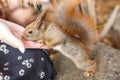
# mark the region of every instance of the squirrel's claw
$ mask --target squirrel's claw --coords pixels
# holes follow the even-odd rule
[[[44,41],[42,40],[38,40],[37,43],[38,41],[41,45],[42,47],[44,45]]]
[[[84,74],[85,77],[89,77],[93,76],[93,72],[91,71],[88,71],[84,72]]]

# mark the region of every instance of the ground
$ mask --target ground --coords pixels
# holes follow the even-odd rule
[[[120,80],[120,58],[119,60],[120,54],[120,50],[115,49],[102,43],[98,43],[91,53],[97,62],[97,64],[98,64],[96,73],[91,77],[87,78],[83,76],[83,72],[85,72],[77,68],[76,67],[73,62],[64,56],[60,53],[57,53],[54,58],[53,60],[55,68],[57,72],[57,76],[56,76],[55,80]]]

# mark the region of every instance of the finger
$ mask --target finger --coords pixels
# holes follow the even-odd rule
[[[45,49],[49,49],[49,48],[44,46],[40,43],[39,42],[27,41],[23,39],[24,40],[22,40],[25,46],[25,48],[40,48]]]
[[[50,48],[46,46],[43,46],[39,48],[43,49],[50,49]]]
[[[4,38],[3,42],[4,42],[10,45],[15,48],[17,48],[21,51],[20,52],[24,53],[25,49],[23,43],[18,39],[10,33],[9,36]]]
[[[42,45],[39,43],[31,41],[28,41],[22,40],[25,46],[25,48],[40,48]]]
[[[6,0],[8,1],[8,5],[10,10],[14,10],[19,7],[19,1],[17,0],[12,1],[14,0]]]
[[[7,26],[7,25],[2,22],[0,22],[0,36],[1,34],[0,39],[1,40],[6,43],[12,46],[13,47],[18,48],[22,53],[26,50],[25,49],[21,41],[14,36],[13,35]]]

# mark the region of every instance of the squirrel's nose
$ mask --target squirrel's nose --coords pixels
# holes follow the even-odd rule
[[[22,37],[23,39],[27,40],[27,39],[23,34]]]
[[[23,32],[21,37],[26,40],[29,40],[26,38],[30,37],[24,33],[26,32]]]

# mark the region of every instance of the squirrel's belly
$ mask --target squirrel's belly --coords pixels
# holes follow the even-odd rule
[[[67,46],[66,48],[63,44],[59,44],[61,45],[58,45],[52,48],[55,50],[59,51],[60,52],[67,57],[72,58],[72,57],[66,50]]]

